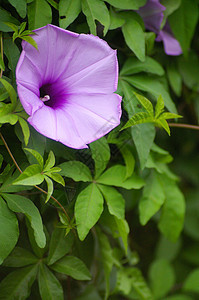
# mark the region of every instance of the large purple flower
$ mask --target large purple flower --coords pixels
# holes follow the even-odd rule
[[[168,55],[180,55],[182,52],[182,50],[179,43],[174,37],[170,27],[167,20],[165,25],[162,30],[160,30],[161,24],[163,20],[165,7],[161,4],[160,5],[159,0],[148,0],[146,4],[138,10],[138,12],[143,19],[146,29],[147,29],[156,33],[157,35],[156,41],[163,41],[165,53]]]
[[[25,110],[29,116],[28,121],[38,132],[50,138],[76,149],[86,148],[87,144],[103,136],[119,124],[121,115],[121,97],[113,92],[117,90],[118,72],[118,67],[116,51],[111,49],[106,42],[93,35],[77,34],[52,25],[49,25],[35,30],[36,35],[32,36],[38,45],[38,50],[26,42],[22,42],[23,49],[16,70],[16,75],[18,94],[21,102]]]

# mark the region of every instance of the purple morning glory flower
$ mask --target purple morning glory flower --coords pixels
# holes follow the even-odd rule
[[[25,110],[29,116],[28,121],[37,131],[49,138],[53,139],[73,148],[79,149],[89,147],[86,145],[103,136],[115,127],[119,125],[121,114],[121,97],[113,92],[117,90],[118,74],[118,64],[116,55],[116,51],[111,49],[105,41],[93,35],[77,34],[52,25],[49,25],[35,30],[36,35],[32,36],[38,45],[38,51],[26,41],[22,43],[23,49],[16,70],[16,77],[18,93],[21,102]]]
[[[143,19],[146,29],[147,29],[156,33],[157,35],[156,41],[163,41],[165,53],[168,55],[180,55],[182,52],[182,50],[179,43],[174,37],[168,22],[166,22],[166,23],[162,30],[160,30],[161,24],[164,16],[163,13],[166,8],[161,4],[160,5],[159,0],[148,0],[146,4],[137,11],[139,14]]]

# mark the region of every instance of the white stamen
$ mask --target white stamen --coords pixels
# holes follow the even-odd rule
[[[43,96],[45,97],[40,97],[40,99],[44,102],[50,100],[50,96],[48,95]]]

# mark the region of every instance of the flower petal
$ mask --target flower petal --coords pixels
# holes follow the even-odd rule
[[[161,30],[156,39],[156,41],[163,41],[165,53],[168,55],[171,55],[176,56],[182,54],[182,50],[180,45],[178,41],[175,38],[172,33],[168,23],[166,23],[165,27]]]
[[[113,92],[117,89],[117,80],[118,76],[117,74],[118,66],[117,62],[116,51],[112,51],[111,54],[96,62],[86,67],[80,71],[63,80],[63,82],[68,88],[69,93],[93,93],[102,94],[106,93],[109,94]]]
[[[44,103],[40,100],[39,95],[35,92],[32,91],[32,87],[30,87],[28,83],[24,83],[24,85],[18,84],[17,89],[20,100],[27,114],[31,115],[32,114],[37,110],[44,106]]]
[[[29,123],[40,133],[44,135],[49,138],[59,141],[67,146],[74,148],[86,148],[86,145],[78,134],[69,114],[60,109],[59,110],[55,110],[50,107],[44,105],[41,109],[37,110],[28,120]]]
[[[70,95],[66,105],[61,108],[53,109],[44,105],[41,109],[37,110],[28,120],[31,125],[40,133],[52,139],[59,141],[67,146],[78,149],[86,148],[89,143],[103,136],[118,125],[120,124],[121,108],[120,104],[121,100],[120,96],[116,94],[110,95]]]

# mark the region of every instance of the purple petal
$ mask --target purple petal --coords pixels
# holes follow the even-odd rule
[[[166,8],[161,4],[160,5],[159,0],[148,0],[148,2],[136,12],[140,13],[139,14],[143,19],[146,29],[150,30],[156,33],[158,33],[160,29],[161,24],[164,16],[163,13],[163,12]]]
[[[174,37],[172,33],[168,23],[166,23],[166,24],[163,29],[163,30],[160,31],[156,39],[156,41],[163,41],[165,53],[168,55],[176,56],[182,54],[182,50],[180,45],[179,43]]]
[[[86,145],[103,136],[115,127],[119,125],[121,114],[121,97],[116,94],[106,95],[96,94],[94,95],[70,95],[65,106],[55,109],[45,106],[35,112],[28,120],[31,125],[40,133],[48,137],[59,141],[67,146],[78,149],[84,148],[88,147]]]
[[[63,80],[63,82],[69,89],[69,93],[107,93],[111,93],[115,91],[117,87],[117,81],[118,73],[117,75],[118,65],[117,63],[116,50],[109,55],[88,66]],[[115,74],[115,76],[112,75]]]

